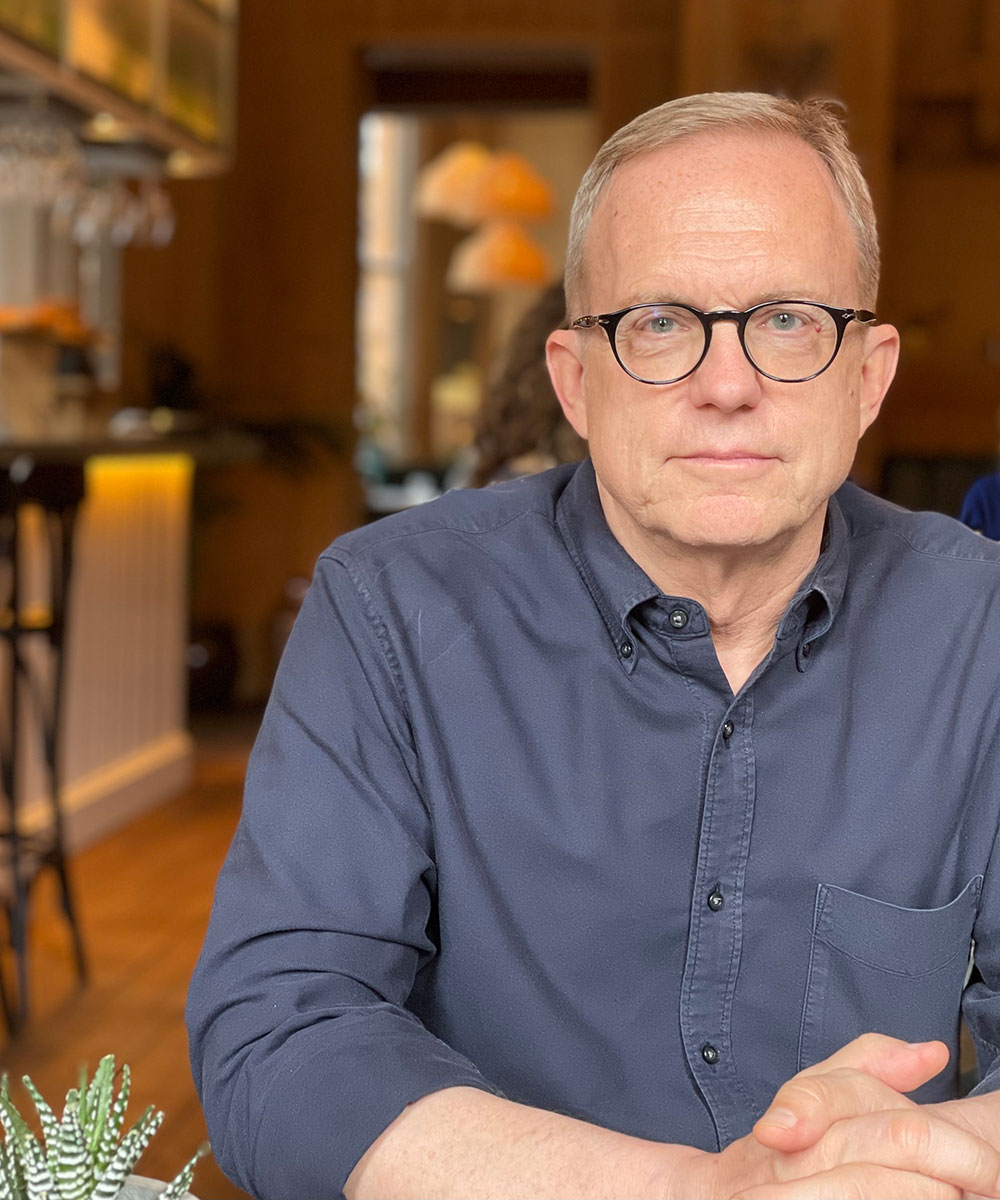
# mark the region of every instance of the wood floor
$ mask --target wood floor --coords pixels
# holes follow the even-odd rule
[[[28,1074],[55,1108],[76,1081],[79,1063],[93,1070],[102,1055],[112,1052],[132,1069],[133,1085],[129,1116],[134,1121],[151,1102],[167,1115],[139,1164],[141,1174],[169,1180],[208,1137],[189,1071],[183,1013],[186,990],[208,918],[215,877],[238,818],[243,773],[256,718],[196,723],[198,754],[193,788],[78,856],[72,862],[73,880],[90,962],[90,980],[82,987],[75,980],[68,938],[49,879],[40,878],[33,892],[31,938],[31,1012],[27,1024],[10,1040],[0,1022],[0,1065],[15,1081]],[[197,1166],[193,1191],[203,1200],[231,1200],[245,1196],[207,1156]],[[29,1103],[18,1082],[11,1089]]]

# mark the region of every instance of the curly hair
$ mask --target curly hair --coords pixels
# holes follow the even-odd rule
[[[545,364],[545,342],[551,330],[567,325],[563,282],[550,285],[517,323],[498,365],[498,370],[487,392],[477,417],[474,439],[476,460],[469,484],[477,487],[508,475],[525,473],[563,462],[578,461],[587,455],[586,443],[575,433],[563,415]]]

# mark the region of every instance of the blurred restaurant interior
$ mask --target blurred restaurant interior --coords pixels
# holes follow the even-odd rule
[[[995,0],[830,0],[818,5],[784,0],[283,0],[0,0],[0,443],[2,623],[0,890],[12,920],[0,923],[0,1065],[61,1097],[83,1063],[111,1051],[132,1065],[136,1106],[155,1101],[168,1115],[142,1170],[168,1179],[206,1135],[189,1077],[181,1013],[217,870],[238,814],[241,772],[280,651],[317,554],[340,532],[469,480],[475,420],[504,346],[525,311],[560,273],[568,212],[578,180],[602,138],[643,109],[685,92],[748,89],[841,98],[877,204],[885,262],[878,315],[902,330],[903,362],[882,416],[860,444],[856,481],[904,505],[955,514],[968,484],[996,465],[1000,388],[1000,4]],[[199,1196],[241,1197],[208,1157],[195,1176]]]

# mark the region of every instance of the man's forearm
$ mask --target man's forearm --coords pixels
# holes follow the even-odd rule
[[[515,1104],[474,1088],[450,1087],[428,1095],[404,1110],[363,1155],[344,1187],[348,1200],[404,1200],[410,1198],[622,1197],[695,1200],[748,1193],[762,1184],[772,1194],[797,1198],[846,1194],[925,1196],[931,1180],[963,1193],[1000,1197],[1000,1155],[997,1144],[998,1100],[994,1095],[920,1108],[900,1093],[918,1086],[942,1069],[948,1053],[943,1043],[909,1044],[870,1033],[784,1084],[752,1135],[738,1139],[719,1154],[634,1138],[557,1114]]]
[[[476,1089],[459,1087],[438,1091],[409,1106],[366,1152],[351,1175],[344,1190],[348,1200],[402,1200],[409,1197],[463,1198],[474,1197],[620,1197],[668,1199],[673,1196],[695,1197],[699,1171],[710,1155],[688,1147],[663,1144],[632,1137],[557,1114],[514,1103]]]

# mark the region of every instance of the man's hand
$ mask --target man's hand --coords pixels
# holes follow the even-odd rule
[[[947,1106],[917,1106],[904,1095],[938,1073],[947,1064],[947,1048],[939,1042],[910,1044],[871,1033],[851,1043],[825,1061],[800,1073],[783,1086],[751,1135],[731,1145],[717,1157],[715,1194],[751,1198],[904,1197],[1000,1196],[1000,1153],[971,1122],[957,1122]]]
[[[448,1088],[426,1096],[407,1107],[363,1155],[344,1188],[350,1200],[402,1200],[413,1197],[567,1198],[677,1200],[721,1200],[726,1197],[814,1200],[825,1197],[848,1198],[999,1196],[1000,1154],[973,1128],[963,1128],[934,1106],[918,1107],[900,1093],[917,1087],[942,1069],[948,1054],[940,1043],[913,1045],[870,1034],[786,1083],[752,1133],[718,1153],[635,1138],[558,1114],[520,1105],[472,1088]]]

